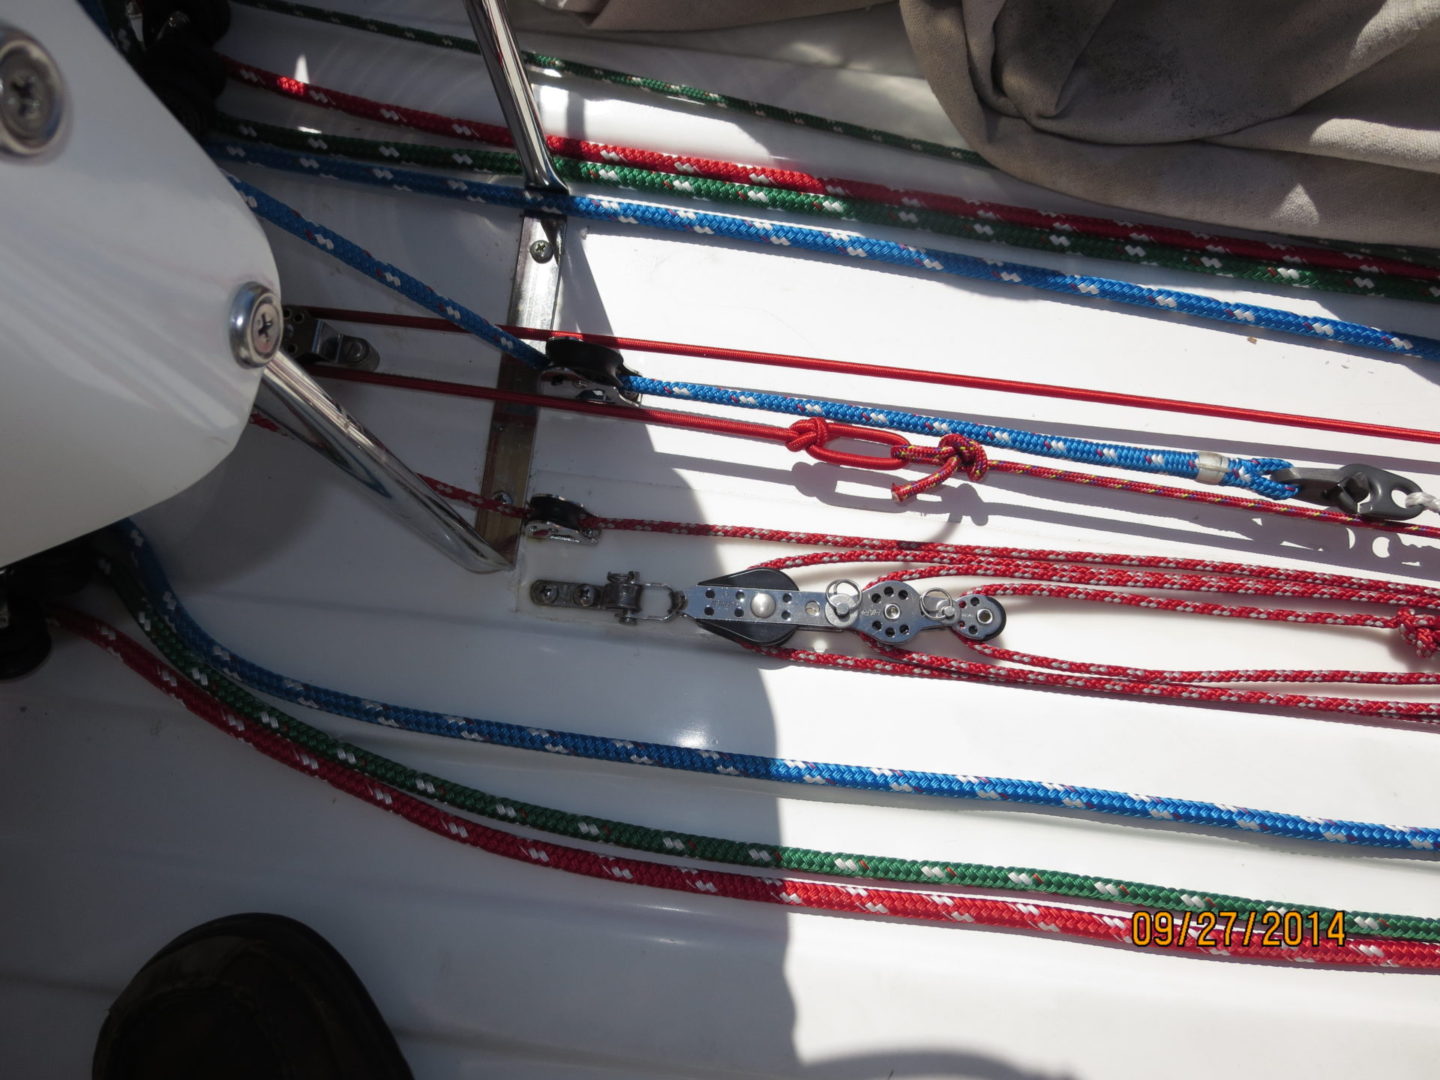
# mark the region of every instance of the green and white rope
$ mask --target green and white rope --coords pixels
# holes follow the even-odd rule
[[[1363,275],[1150,244],[1146,245],[1092,235],[1058,233],[1054,230],[923,208],[898,206],[871,200],[673,174],[613,163],[593,162],[556,154],[551,157],[558,174],[565,180],[612,188],[723,203],[753,210],[757,207],[834,220],[881,225],[1015,247],[1173,269],[1263,284],[1440,304],[1440,288],[1424,280],[1374,272]],[[502,176],[521,174],[519,159],[510,152],[353,137],[322,131],[275,125],[221,113],[215,125],[223,133],[294,151],[338,154],[355,160],[469,171]]]
[[[579,77],[692,101],[723,109],[957,162],[988,167],[989,163],[974,151],[704,89],[528,51],[521,52],[526,64],[545,72]],[[263,11],[307,19],[427,45],[478,54],[477,44],[467,36],[453,36],[283,0],[234,0],[239,4]]]
[[[1321,920],[1329,922],[1336,910],[1286,902],[1263,901],[1204,890],[1178,888],[1055,870],[834,852],[754,841],[738,841],[579,814],[500,796],[412,768],[321,731],[259,699],[223,675],[186,646],[167,621],[146,599],[138,582],[126,570],[126,561],[102,559],[103,570],[150,641],[173,666],[212,697],[309,753],[340,762],[386,784],[452,808],[511,825],[519,825],[556,835],[652,853],[769,870],[788,870],[865,880],[978,888],[1128,904],[1174,911],[1317,911]],[[1440,941],[1440,919],[1349,910],[1343,919],[1347,932],[1399,940]]]

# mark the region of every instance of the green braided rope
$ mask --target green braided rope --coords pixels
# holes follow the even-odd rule
[[[1203,273],[1215,276],[1338,293],[1440,303],[1440,292],[1432,292],[1427,282],[1395,275],[1298,268],[1281,263],[1080,234],[1063,234],[1052,230],[914,207],[899,207],[868,200],[804,192],[665,173],[610,163],[593,163],[553,154],[554,167],[563,179],[628,190],[683,196],[753,208],[758,206],[829,219],[924,231],[976,241]],[[521,173],[517,156],[506,152],[368,139],[290,128],[219,114],[215,127],[229,134],[303,152],[336,153],[358,160],[514,175]]]
[[[102,560],[100,566],[154,646],[178,671],[228,707],[313,754],[340,761],[377,780],[465,812],[558,835],[662,855],[678,855],[715,863],[882,881],[970,887],[1130,904],[1166,910],[1317,911],[1323,920],[1334,918],[1333,910],[1056,871],[842,853],[757,842],[738,841],[655,828],[569,812],[494,795],[404,765],[327,734],[275,708],[241,688],[189,649],[145,597],[137,579],[123,569],[124,558]],[[1349,911],[1344,922],[1348,932],[1402,940],[1440,940],[1440,920],[1411,916]]]
[[[1440,249],[1327,239],[1309,236],[1292,235],[1287,238],[1296,243],[1327,248],[1352,254],[1389,258],[1432,269],[1440,269]]]
[[[994,167],[975,151],[914,138],[697,88],[527,51],[523,55],[527,63],[546,70],[636,88],[823,131],[973,165]],[[241,4],[266,11],[319,21],[429,45],[473,53],[479,52],[473,40],[466,37],[456,37],[282,0],[234,0]],[[1440,270],[1440,251],[1395,245],[1365,244],[1299,235],[1295,241],[1356,253],[1388,257]],[[1352,290],[1365,295],[1383,295],[1365,290]]]
[[[548,71],[644,90],[670,97],[677,97],[725,109],[949,160],[989,167],[989,163],[974,151],[845,122],[725,94],[527,51],[521,53],[526,64]],[[243,5],[270,12],[304,18],[438,47],[478,54],[476,43],[468,38],[441,34],[283,0],[235,0]]]

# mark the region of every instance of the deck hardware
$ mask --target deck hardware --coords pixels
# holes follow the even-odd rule
[[[502,0],[464,0],[467,13],[524,173],[526,190],[556,195],[568,194],[568,188],[555,171],[545,139],[534,94],[506,16]],[[528,210],[522,214],[507,320],[509,324],[544,329],[553,327],[565,250],[565,215],[547,210]],[[481,481],[481,491],[507,490],[521,503],[527,502],[536,424],[536,409],[532,406],[497,402],[492,411]],[[521,521],[507,515],[481,510],[476,517],[476,529],[505,560],[513,562],[521,533]],[[495,387],[533,395],[541,389],[537,373],[516,358],[502,355]]]
[[[524,535],[532,539],[552,540],[589,545],[597,544],[601,534],[600,529],[586,522],[592,519],[587,510],[579,504],[556,496],[543,494],[531,497],[523,528]]]
[[[552,337],[547,341],[545,350],[548,364],[540,376],[549,387],[565,387],[576,399],[611,404],[637,404],[640,395],[623,388],[624,378],[637,374],[625,366],[623,355],[616,350],[570,337]]]
[[[612,612],[622,624],[632,625],[638,621],[669,621],[681,613],[684,595],[665,585],[640,581],[637,571],[607,573],[607,582],[603,585],[545,580],[537,580],[531,584],[530,595],[533,602],[541,606],[588,609]],[[668,594],[666,613],[662,615],[643,614],[644,594],[650,590],[662,591]]]
[[[779,646],[799,630],[854,630],[883,644],[902,644],[926,629],[951,628],[969,641],[984,642],[996,637],[1005,628],[1006,614],[1002,604],[981,592],[954,596],[938,587],[925,590],[907,581],[882,581],[866,591],[850,580],[833,581],[823,590],[801,590],[783,571],[761,567],[708,579],[686,590],[638,582],[638,572],[610,573],[605,586],[537,579],[530,587],[531,600],[542,606],[597,609],[616,612],[623,623],[642,617],[666,622],[680,614],[689,617],[706,630],[747,645]],[[644,589],[666,590],[672,599],[665,616],[638,616]]]
[[[1270,473],[1271,479],[1299,487],[1296,499],[1338,509],[1349,515],[1382,520],[1406,520],[1417,516],[1424,510],[1423,504],[1408,505],[1399,498],[1422,490],[1416,482],[1392,472],[1365,464],[1352,464],[1333,469],[1307,468],[1287,468]]]
[[[448,503],[337,403],[285,351],[276,349],[263,371],[255,408],[291,436],[312,448],[338,467],[395,518],[466,570],[483,573],[507,568],[509,563]],[[275,312],[277,341],[280,314],[277,304]]]
[[[539,119],[537,106],[521,55],[507,21],[502,0],[465,0],[465,6],[481,54],[486,64],[525,175],[527,188],[543,190],[564,194],[569,190],[554,169]]]
[[[66,92],[57,65],[50,55],[34,38],[12,27],[0,25],[0,151],[19,157],[33,157],[52,147],[61,134],[67,113]]]
[[[364,338],[342,333],[326,321],[315,317],[308,308],[288,305],[283,308],[282,348],[298,362],[303,364],[320,363],[357,370],[375,371],[379,364],[379,352]]]
[[[262,284],[251,282],[240,287],[232,301],[229,319],[229,335],[233,355],[243,367],[263,367],[269,363],[281,347],[283,315],[279,301],[271,290]]]

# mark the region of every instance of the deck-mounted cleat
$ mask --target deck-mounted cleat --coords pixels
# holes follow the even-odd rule
[[[1389,471],[1365,464],[1351,464],[1335,469],[1303,468],[1287,468],[1270,473],[1271,479],[1299,487],[1296,499],[1338,509],[1349,515],[1380,520],[1396,521],[1414,518],[1424,510],[1423,504],[1406,504],[1404,497],[1421,491],[1420,485],[1414,481]]]
[[[580,504],[556,496],[543,494],[532,497],[524,521],[523,532],[526,537],[541,540],[552,540],[589,545],[598,543],[602,530],[590,523],[594,517]]]
[[[622,354],[614,349],[569,337],[552,337],[547,341],[545,350],[548,363],[540,378],[550,387],[565,387],[574,391],[574,397],[579,400],[612,404],[636,404],[640,395],[624,389],[624,378],[637,374],[625,366]]]

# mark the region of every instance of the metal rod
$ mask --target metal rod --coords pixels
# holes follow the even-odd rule
[[[396,519],[466,570],[483,573],[509,568],[507,564],[457,512],[325,392],[304,370],[283,352],[278,352],[265,367],[255,408],[289,434],[311,447],[351,477]]]
[[[467,12],[497,95],[525,175],[527,187],[565,193],[569,190],[554,169],[539,119],[538,108],[517,46],[505,16],[501,0],[465,0]]]
[[[561,278],[558,251],[564,233],[565,219],[527,214],[522,216],[514,276],[507,318],[510,325],[553,327]],[[497,403],[492,411],[480,488],[481,493],[492,498],[508,497],[518,504],[527,503],[538,415],[534,407]],[[516,518],[489,511],[477,512],[476,528],[500,555],[513,560],[520,542],[521,524]],[[531,394],[540,392],[538,372],[508,354],[501,357],[496,380],[497,388]]]

